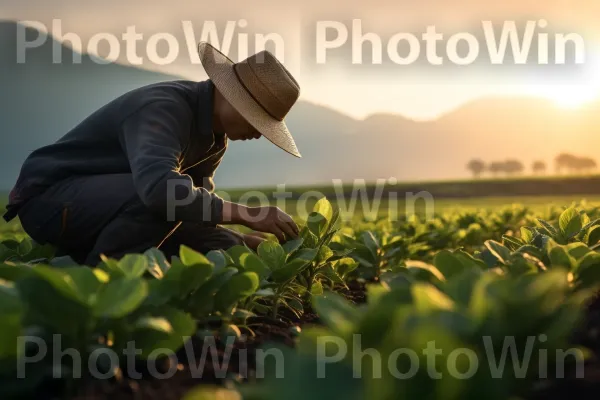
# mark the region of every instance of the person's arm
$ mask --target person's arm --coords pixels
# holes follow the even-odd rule
[[[189,175],[180,173],[180,160],[182,153],[188,142],[193,118],[192,111],[185,105],[172,100],[163,100],[149,104],[127,118],[122,125],[122,146],[129,160],[136,190],[142,202],[152,211],[169,221],[189,221],[213,225],[224,224],[244,225],[256,231],[275,234],[282,243],[287,238],[297,238],[298,228],[291,217],[276,207],[250,207],[226,201],[202,187],[195,186],[193,180]]]
[[[222,221],[223,200],[218,196],[201,187],[195,186],[191,176],[179,173],[181,155],[188,142],[193,118],[192,111],[184,104],[171,99],[150,103],[123,121],[122,126],[122,146],[129,160],[136,190],[143,204],[163,218],[174,221],[189,221],[212,224],[216,224]]]

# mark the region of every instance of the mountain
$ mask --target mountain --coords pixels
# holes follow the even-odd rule
[[[172,79],[172,77],[113,64],[101,65],[95,62],[88,55],[83,55],[80,63],[73,63],[73,51],[49,38],[41,47],[27,50],[25,63],[18,62],[17,53],[17,24],[13,22],[0,22],[0,86],[2,90],[0,97],[0,131],[3,141],[0,151],[1,168],[0,173],[0,188],[10,188],[16,179],[22,162],[31,151],[56,140],[97,108],[117,96],[131,89],[146,84]],[[62,64],[53,64],[53,45],[62,49]],[[25,35],[32,40],[37,36],[38,32],[28,28]]]
[[[518,158],[528,165],[534,158],[550,162],[556,154],[563,151],[592,157],[600,141],[597,134],[600,126],[600,101],[576,110],[563,109],[548,101],[531,97],[499,97],[473,101],[435,120],[419,122],[393,114],[374,114],[363,120],[358,120],[321,105],[299,101],[287,117],[287,122],[297,142],[302,158],[295,158],[275,147],[266,139],[241,143],[232,142],[223,162],[215,175],[218,187],[249,187],[272,186],[282,183],[290,185],[330,184],[333,178],[348,181],[355,179],[369,180],[395,178],[399,181],[460,178],[469,176],[465,166],[470,158],[479,157],[486,161],[509,158]],[[80,64],[71,63],[74,51],[50,39],[41,47],[28,50],[26,62],[19,64],[16,58],[16,22],[0,22],[0,88],[0,131],[5,142],[0,148],[0,189],[11,188],[22,162],[30,151],[54,141],[97,108],[128,90],[150,83],[181,78],[114,64],[100,65],[84,54]],[[62,48],[63,64],[52,64],[53,47]],[[35,31],[28,29],[27,35],[38,35]]]

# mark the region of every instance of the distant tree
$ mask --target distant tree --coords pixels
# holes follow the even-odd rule
[[[522,162],[513,159],[509,159],[504,162],[504,171],[507,175],[511,176],[519,174],[523,172],[525,168]]]
[[[555,166],[558,173],[566,169],[571,173],[590,173],[597,168],[597,164],[595,160],[591,158],[587,157],[579,157],[571,154],[565,153],[560,153],[555,159]]]
[[[491,162],[488,166],[488,170],[492,175],[496,176],[500,173],[504,172],[505,170],[505,163],[503,162],[493,161],[495,162]]]
[[[546,164],[542,161],[534,161],[532,165],[532,170],[535,175],[541,174],[545,173],[546,169]]]
[[[555,157],[555,168],[557,173],[560,174],[563,170],[567,170],[571,173],[578,168],[576,167],[578,157],[571,154],[566,153],[562,153]]]
[[[591,173],[594,169],[598,168],[595,160],[591,158],[587,157],[583,157],[576,160],[576,164],[578,172],[589,173]]]
[[[479,178],[481,175],[485,170],[486,166],[484,162],[478,159],[472,159],[467,165],[467,169],[470,170],[474,177],[475,178]]]

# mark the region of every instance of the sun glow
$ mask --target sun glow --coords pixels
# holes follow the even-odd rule
[[[553,101],[559,106],[568,109],[573,109],[583,106],[587,103],[600,99],[600,52],[588,53],[586,62],[582,71],[575,75],[566,82],[560,82],[548,84],[538,85],[535,91],[539,94]]]

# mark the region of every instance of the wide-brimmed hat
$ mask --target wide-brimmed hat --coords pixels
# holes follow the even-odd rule
[[[236,63],[216,48],[207,42],[200,42],[198,48],[200,59],[207,74],[216,87],[228,102],[256,129],[271,142],[296,157],[302,157],[285,122],[286,116],[299,97],[300,89],[298,82],[276,57],[268,51],[264,50]]]

